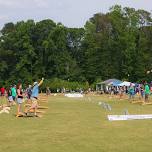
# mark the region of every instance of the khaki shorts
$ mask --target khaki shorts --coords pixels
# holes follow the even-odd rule
[[[38,106],[38,99],[37,99],[33,97],[31,98],[32,102],[32,107],[35,108]]]

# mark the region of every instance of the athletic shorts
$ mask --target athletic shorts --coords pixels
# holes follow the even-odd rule
[[[23,103],[23,99],[21,98],[17,98],[17,102],[18,104],[22,104]]]
[[[28,99],[31,99],[31,95],[29,93],[27,96]]]
[[[12,96],[9,96],[8,99],[9,102],[13,102],[13,100]]]
[[[12,96],[12,97],[15,102],[16,98],[16,97]]]
[[[145,94],[145,99],[148,99],[149,95],[150,94]]]
[[[31,99],[33,104],[37,104],[38,102],[37,103],[37,98],[35,97],[31,97]]]

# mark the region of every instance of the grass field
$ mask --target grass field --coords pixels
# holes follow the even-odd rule
[[[151,152],[152,146],[152,120],[140,120],[130,121],[110,122],[106,119],[108,114],[122,114],[123,110],[127,108],[130,114],[152,114],[152,106],[149,105],[143,106],[136,104],[131,104],[126,100],[119,101],[115,99],[110,100],[107,98],[102,96],[98,97],[90,96],[92,97],[86,97],[82,99],[70,99],[65,97],[59,96],[54,97],[50,96],[48,104],[43,104],[49,106],[49,108],[46,112],[42,118],[17,118],[14,116],[15,114],[16,107],[14,107],[10,114],[0,114],[0,152]],[[112,111],[110,112],[106,111],[96,103],[102,101],[108,101],[112,106]]]

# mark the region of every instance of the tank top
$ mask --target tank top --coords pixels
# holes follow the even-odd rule
[[[9,88],[8,92],[8,96],[11,96],[11,90]]]
[[[23,96],[20,96],[18,94],[18,98],[23,98]],[[20,89],[20,94],[22,95],[23,94],[21,90]]]

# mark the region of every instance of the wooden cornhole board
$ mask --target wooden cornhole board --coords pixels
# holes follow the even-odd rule
[[[144,103],[144,101],[132,101],[132,104],[140,104]]]
[[[20,117],[25,118],[36,118],[34,117],[42,118],[44,116],[40,115],[35,116],[33,115],[21,115],[19,116],[15,116],[18,118],[22,118]]]
[[[17,118],[24,117],[24,118],[28,118],[28,117],[39,117],[40,119],[43,116],[39,114],[35,116],[33,115],[33,113],[28,113],[28,115],[25,114],[16,115]],[[29,115],[30,114],[30,115]],[[31,115],[32,114],[32,115]]]
[[[48,100],[48,98],[40,98],[42,97],[38,98],[38,100]]]
[[[148,103],[144,102],[143,103],[142,105],[152,105],[152,102],[146,102]]]
[[[49,100],[46,98],[47,99],[43,98],[40,98],[37,100]]]
[[[48,98],[48,96],[37,96],[40,98]]]
[[[44,106],[38,106],[38,109],[48,109],[48,107]]]
[[[48,104],[48,100],[40,99],[39,98],[38,102],[47,102]]]
[[[48,109],[48,107],[44,106],[38,106],[38,109]],[[25,104],[25,107],[30,107],[32,105],[28,104]]]
[[[36,113],[45,113],[47,112],[43,111],[37,110]],[[34,110],[31,110],[27,113],[34,113]]]
[[[48,99],[40,98],[38,98],[38,102],[40,100],[44,101],[48,101]]]
[[[18,115],[15,116],[17,117],[24,117],[26,116],[22,114],[18,114]]]
[[[38,103],[48,103],[48,101],[45,101],[39,100]]]

